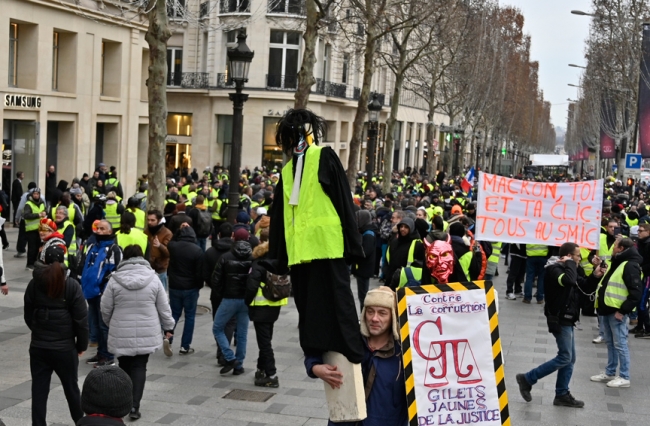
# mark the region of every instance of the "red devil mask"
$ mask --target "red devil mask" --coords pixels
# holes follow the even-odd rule
[[[430,244],[425,237],[424,241],[426,250],[425,254],[426,264],[431,273],[432,277],[436,279],[438,283],[447,283],[449,277],[453,271],[454,267],[454,258],[451,245],[446,241],[437,240]]]

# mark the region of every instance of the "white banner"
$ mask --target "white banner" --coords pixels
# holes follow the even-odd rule
[[[602,216],[603,180],[586,181],[565,183],[523,181],[480,172],[479,176],[478,197],[475,236],[477,240],[513,243],[540,244],[551,246],[559,246],[566,242],[573,242],[584,248],[599,249],[601,220]]]
[[[403,339],[408,339],[405,345],[404,359],[407,375],[407,392],[411,387],[415,392],[408,394],[410,426],[446,425],[480,425],[495,426],[509,423],[503,367],[501,363],[501,349],[497,326],[498,322],[494,302],[495,294],[490,283],[474,282],[436,286],[410,287],[400,293],[400,310],[406,310],[407,328],[403,321],[406,315],[400,314]],[[490,304],[486,293],[486,285],[488,289]],[[403,335],[408,329],[408,336]]]

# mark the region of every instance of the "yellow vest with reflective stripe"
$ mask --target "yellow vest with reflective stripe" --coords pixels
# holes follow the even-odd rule
[[[121,216],[118,212],[118,203],[113,204],[107,204],[105,208],[105,218],[112,226],[114,230],[119,229]]]
[[[63,234],[68,227],[72,227],[73,231],[72,239],[69,246],[67,247],[68,251],[68,255],[76,255],[77,251],[77,248],[76,233],[74,225],[68,220],[66,220],[63,225],[63,228],[61,232]]]
[[[262,287],[266,285],[262,281],[255,297],[249,306],[283,306],[288,304],[288,298],[281,299],[280,301],[272,301],[265,298],[262,292]]]
[[[197,196],[197,193],[195,192],[189,192],[187,195],[187,200],[185,203],[186,206],[191,206],[193,201]]]
[[[324,191],[318,179],[319,164],[322,147],[311,145],[304,155],[304,165],[298,205],[290,205],[289,202],[293,188],[294,179],[293,170],[293,157],[282,169],[285,235],[289,266],[318,259],[337,259],[343,257],[344,247],[343,232],[340,218],[329,197]]]
[[[614,308],[620,308],[625,301],[626,301],[629,294],[623,278],[624,269],[628,261],[625,261],[612,273],[605,289],[604,302],[606,306]],[[604,276],[599,283],[595,294],[597,294],[603,284]],[[595,307],[598,308],[598,296],[595,302]]]
[[[588,257],[590,253],[590,250],[586,248],[580,248],[580,250],[582,258],[580,264],[580,265],[583,269],[586,275],[589,276],[593,273],[594,268],[592,263],[588,260]]]
[[[25,220],[25,230],[26,232],[38,230],[41,218],[40,217],[35,219]],[[41,213],[41,212],[45,211],[45,204],[41,202],[37,206],[31,199],[25,203],[31,207],[32,213],[37,214]]]
[[[627,224],[631,227],[638,225],[639,221],[639,219],[630,219],[627,215],[625,219]]]
[[[132,228],[129,234],[123,234],[119,231],[116,233],[118,246],[124,250],[127,246],[132,245],[139,245],[145,254],[148,242],[147,235],[142,231],[135,228]]]
[[[500,258],[501,252],[502,243],[500,242],[493,242],[492,245],[492,253],[488,259],[488,262],[498,264]]]
[[[548,255],[548,248],[546,245],[534,244],[527,244],[526,247],[526,253],[528,257],[544,257]]]
[[[405,287],[408,282],[408,278],[406,274],[406,268],[410,269],[413,275],[413,278],[421,283],[422,277],[422,268],[412,267],[413,266],[409,266],[401,268],[399,285],[398,289],[399,288]]]

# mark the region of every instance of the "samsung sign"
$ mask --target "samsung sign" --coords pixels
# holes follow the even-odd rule
[[[10,94],[4,94],[4,107],[16,107],[23,108],[36,109],[41,108],[42,101],[40,96],[21,95],[19,94],[14,95]]]

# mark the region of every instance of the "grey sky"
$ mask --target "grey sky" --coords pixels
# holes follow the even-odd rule
[[[568,67],[569,63],[584,65],[584,42],[587,37],[591,18],[569,14],[571,10],[582,10],[588,12],[591,7],[591,0],[501,0],[501,5],[511,5],[520,9],[525,17],[524,32],[531,35],[531,59],[538,61],[540,65],[539,80],[540,87],[544,93],[544,99],[552,103],[551,118],[554,125],[566,128],[568,103],[567,98],[576,99],[578,89],[566,85],[570,83],[578,85],[581,69]]]

